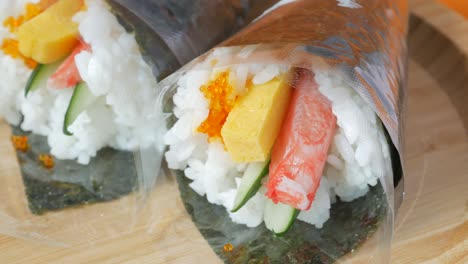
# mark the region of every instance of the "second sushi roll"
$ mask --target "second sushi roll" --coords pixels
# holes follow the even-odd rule
[[[157,93],[157,82],[185,63],[228,37],[247,22],[246,16],[259,11],[271,0],[236,2],[203,0],[146,1],[118,0],[0,0],[0,118],[5,119],[12,128],[12,142],[17,154],[19,169],[14,161],[12,173],[21,173],[21,177],[0,177],[2,192],[9,195],[1,203],[1,212],[8,221],[0,223],[0,230],[11,230],[8,234],[40,240],[48,236],[60,242],[82,242],[101,233],[103,237],[125,231],[138,218],[137,209],[142,207],[145,191],[153,189],[155,174],[145,179],[138,178],[133,150],[156,148],[158,136],[149,131],[159,130],[153,110]],[[98,208],[119,207],[122,215],[115,221],[125,228],[95,230],[89,227],[91,222],[78,219],[93,219],[93,223],[106,216]],[[55,231],[63,222],[76,223]],[[183,46],[187,47],[183,54],[177,51]],[[94,203],[113,201],[113,205]],[[184,37],[175,42],[170,42],[176,37]],[[70,206],[73,210],[59,211]],[[19,185],[11,178],[18,178]]]
[[[210,47],[226,38],[243,24],[249,9],[256,6],[249,3],[242,5],[228,3],[204,1],[144,1],[140,2],[121,0],[30,0],[12,1],[8,0],[1,3],[0,19],[3,23],[0,38],[2,44],[0,68],[3,76],[0,86],[0,116],[14,126],[13,142],[18,151],[22,166],[31,211],[36,214],[74,205],[116,198],[136,189],[138,182],[132,152],[142,148],[153,148],[156,144],[156,135],[147,132],[159,129],[154,117],[152,103],[157,96],[156,86],[158,81]],[[186,37],[175,43],[171,43],[169,34]],[[177,52],[181,46],[191,47],[183,55]],[[220,20],[224,23],[205,24],[206,18],[213,22]],[[209,29],[211,33],[201,38],[201,32]],[[216,10],[225,16],[219,18],[212,13]],[[107,165],[111,163],[122,164],[114,169]],[[47,192],[36,192],[47,187]]]

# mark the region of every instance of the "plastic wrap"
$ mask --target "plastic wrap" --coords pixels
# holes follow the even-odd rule
[[[82,8],[72,19],[79,24],[80,33],[87,28],[87,34],[78,36],[81,45],[88,44],[73,60],[83,81],[88,82],[92,74],[97,82],[88,86],[105,87],[107,83],[110,89],[120,89],[114,84],[121,82],[124,92],[114,91],[116,97],[98,97],[104,107],[97,111],[95,102],[86,110],[88,115],[79,114],[81,125],[93,122],[91,126],[81,131],[92,134],[97,132],[98,136],[88,138],[89,142],[99,142],[85,156],[74,154],[70,150],[79,139],[71,142],[59,129],[59,139],[64,140],[56,144],[51,134],[53,122],[63,124],[65,105],[72,101],[72,89],[59,89],[54,91],[49,82],[42,90],[23,91],[33,67],[28,68],[23,63],[30,63],[29,58],[10,51],[16,51],[19,27],[58,1],[51,0],[33,0],[7,1],[0,3],[2,24],[0,35],[2,41],[1,68],[4,73],[0,87],[1,102],[0,113],[12,126],[12,145],[5,134],[5,153],[13,157],[16,148],[17,160],[9,158],[2,166],[2,174],[0,178],[0,233],[59,246],[68,246],[80,243],[92,243],[129,233],[143,226],[148,226],[158,214],[155,207],[144,206],[149,191],[154,185],[158,164],[143,169],[139,163],[149,155],[134,157],[134,151],[140,148],[148,154],[156,154],[155,143],[150,140],[132,144],[132,138],[138,137],[138,126],[128,129],[133,135],[115,139],[105,143],[98,141],[105,135],[100,132],[114,129],[112,122],[107,121],[105,105],[115,107],[116,102],[129,102],[137,118],[147,118],[143,123],[149,128],[153,119],[145,114],[151,111],[152,106],[142,101],[156,98],[157,91],[153,89],[157,82],[187,62],[226,38],[248,22],[248,17],[255,17],[273,1],[223,1],[201,0],[192,1],[122,0],[84,0],[86,8]],[[44,127],[32,126],[31,119],[51,115],[59,108],[59,117],[44,121]],[[119,141],[128,140],[126,151],[118,150]],[[127,49],[134,52],[127,56],[113,56]],[[143,68],[142,72],[129,76],[134,68]],[[89,66],[86,73],[81,70],[84,63]],[[124,121],[132,125],[132,117]],[[31,101],[27,104],[23,103],[26,97]],[[93,96],[98,96],[96,90],[92,90]],[[96,110],[100,115],[89,114]],[[71,0],[69,5],[80,2]],[[41,93],[47,89],[47,96]],[[54,153],[61,153],[59,158]]]
[[[294,0],[280,2],[240,32],[209,52],[193,61],[157,85],[162,88],[157,105],[162,127],[167,126],[160,141],[167,146],[165,156],[169,167],[168,176],[176,178],[182,201],[196,226],[217,255],[227,263],[265,262],[270,263],[331,263],[337,261],[350,261],[378,263],[388,263],[396,212],[403,198],[402,139],[406,81],[406,42],[408,7],[406,1],[381,0],[375,1],[336,1]],[[343,191],[327,166],[337,167],[334,157],[328,156],[322,180],[326,178],[331,191],[329,219],[324,223],[313,219],[306,223],[296,220],[289,231],[278,238],[251,212],[264,208],[256,206],[265,194],[272,199],[270,178],[262,179],[263,185],[245,206],[250,205],[244,215],[229,212],[233,207],[232,193],[238,192],[245,170],[245,162],[232,162],[237,153],[230,145],[232,135],[225,131],[228,121],[247,131],[236,144],[245,144],[244,152],[250,153],[255,146],[247,142],[249,135],[258,135],[250,129],[267,120],[254,117],[260,108],[247,108],[241,119],[231,119],[232,109],[245,107],[245,95],[260,85],[264,85],[287,76],[284,87],[293,87],[293,94],[299,93],[303,76],[314,76],[310,86],[318,88],[331,102],[339,128],[328,153],[339,152],[347,167],[357,162],[360,166],[370,160],[373,166],[379,160],[375,152],[368,152],[368,160],[363,161],[362,153],[366,153],[356,138],[371,138],[377,132],[385,161],[381,171],[375,172],[379,181],[369,181],[360,186],[366,190],[359,194]],[[288,130],[290,117],[287,113],[277,140],[284,140],[283,131],[304,139],[303,144],[308,144],[307,135],[300,131],[310,125],[298,126]],[[352,144],[354,157],[346,157],[339,144],[343,135]],[[343,172],[347,184],[369,173],[364,169],[354,175]],[[304,112],[305,117],[295,112],[303,121],[320,119],[312,113]],[[378,119],[367,124],[360,122],[373,114],[377,113]],[[362,111],[356,111],[344,105],[353,101]],[[242,126],[240,120],[258,120],[248,126]],[[348,87],[352,92],[339,95],[333,93]],[[271,111],[278,111],[282,104],[271,105]],[[276,145],[273,145],[271,162],[274,162]],[[294,98],[291,105],[299,104],[300,96]],[[274,126],[268,126],[268,132],[275,133]],[[254,161],[269,160],[265,152],[266,156]],[[312,211],[319,212],[312,201]],[[350,128],[347,122],[359,124]],[[214,91],[222,89],[221,96]],[[206,125],[215,130],[206,130]],[[260,214],[261,220],[268,218]],[[258,101],[264,108],[264,101]]]

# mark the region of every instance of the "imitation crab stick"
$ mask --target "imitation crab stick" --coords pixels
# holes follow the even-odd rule
[[[55,88],[70,88],[74,87],[82,80],[79,72],[75,62],[75,57],[81,52],[85,50],[90,51],[91,49],[89,45],[82,41],[80,41],[71,54],[59,67],[52,76],[48,79],[48,86]]]
[[[288,112],[279,135],[272,151],[269,178],[267,184],[267,196],[275,203],[280,202],[301,210],[309,209],[319,186],[328,151],[331,144],[336,127],[336,118],[333,113],[331,102],[319,92],[318,86],[311,71],[301,70],[297,72],[296,82]]]

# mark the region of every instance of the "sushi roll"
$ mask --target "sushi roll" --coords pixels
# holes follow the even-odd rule
[[[15,9],[3,8],[2,11],[15,11],[2,16],[3,21],[9,22],[8,35],[2,38],[2,66],[11,82],[2,82],[2,95],[9,91],[10,97],[2,96],[5,101],[1,113],[12,125],[20,125],[22,130],[46,137],[51,149],[51,154],[58,159],[75,159],[81,164],[88,164],[91,158],[96,156],[97,151],[106,146],[111,146],[123,150],[132,150],[138,147],[151,145],[152,139],[144,136],[140,129],[147,129],[151,123],[144,114],[152,91],[157,81],[153,75],[151,68],[143,59],[135,38],[122,27],[104,2],[99,0],[86,2],[79,0],[61,0],[57,1],[6,1],[6,4],[15,5]],[[25,5],[25,14],[20,13]]]
[[[142,147],[151,147],[154,139],[144,133],[145,129],[155,129],[154,123],[148,115],[150,98],[155,95],[157,80],[149,63],[145,61],[134,35],[126,31],[104,1],[58,0],[54,1],[6,1],[1,18],[5,23],[0,67],[6,76],[2,81],[0,92],[3,103],[0,113],[13,127],[13,143],[17,151],[29,206],[32,213],[38,214],[71,206],[115,199],[136,190],[138,182],[132,151]]]
[[[372,108],[362,99],[349,79],[338,69],[317,67],[303,68],[284,64],[254,63],[258,57],[245,58],[256,52],[262,56],[265,48],[254,46],[217,48],[194,62],[167,83],[161,83],[165,88],[159,98],[161,108],[172,109],[163,141],[167,148],[165,158],[172,175],[176,177],[183,202],[196,225],[216,252],[229,263],[236,261],[229,258],[263,259],[267,257],[280,262],[289,257],[294,259],[302,252],[331,261],[359,247],[385,220],[389,206],[384,189],[386,179],[393,178],[393,163],[396,153],[384,125]],[[238,253],[223,252],[224,244],[238,247]],[[323,250],[322,254],[310,253],[315,249]],[[272,249],[282,253],[274,254]]]
[[[0,54],[0,114],[13,128],[13,140],[21,165],[31,210],[38,213],[77,204],[113,199],[137,189],[137,174],[132,152],[141,149],[152,149],[156,147],[158,136],[148,132],[158,130],[153,104],[159,91],[155,89],[159,79],[176,70],[183,64],[226,37],[240,26],[250,5],[241,6],[223,2],[209,3],[205,1],[169,1],[83,0],[5,0],[0,3],[0,40],[2,47]],[[193,48],[181,55],[176,51],[181,48],[172,44],[167,33],[172,31],[175,35],[186,36],[176,44]],[[213,8],[226,16],[218,18],[228,23],[205,24],[206,19],[217,21]],[[200,32],[209,29],[213,35],[200,38]],[[60,182],[66,182],[67,189],[58,188]],[[33,197],[41,197],[39,202],[34,202]],[[199,6],[205,4],[206,12]]]
[[[404,1],[379,0],[356,4],[339,1],[299,0],[283,0],[243,30],[158,84],[163,90],[158,99],[158,108],[162,117],[167,117],[167,128],[163,140],[167,148],[165,155],[170,175],[176,177],[182,202],[195,225],[216,254],[227,263],[331,263],[342,260],[343,255],[360,255],[371,263],[385,263],[388,259],[393,229],[393,221],[402,195],[401,186],[402,129],[403,105],[405,94],[405,58],[406,7]],[[371,246],[362,251],[356,252],[364,243]]]
[[[173,113],[177,120],[163,138],[169,149],[165,155],[169,168],[184,171],[185,176],[191,181],[189,185],[199,196],[205,196],[209,203],[223,206],[233,222],[255,227],[263,223],[275,233],[281,234],[287,231],[296,218],[320,229],[328,219],[331,205],[338,200],[350,202],[364,196],[384,177],[392,177],[392,166],[385,131],[378,117],[345,80],[327,72],[314,71],[277,65],[253,64],[189,71],[179,79],[173,101]],[[222,59],[215,51],[208,61],[217,61]]]

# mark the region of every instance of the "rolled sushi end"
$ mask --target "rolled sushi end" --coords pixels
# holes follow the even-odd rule
[[[363,196],[382,178],[392,176],[391,162],[383,127],[375,113],[343,78],[335,72],[313,72],[276,65],[246,64],[218,67],[215,63],[237,53],[233,50],[214,51],[206,60],[211,62],[211,66],[186,72],[177,82],[177,89],[173,98],[174,106],[173,113],[177,120],[167,132],[164,139],[167,146],[166,159],[170,168],[184,171],[185,176],[192,181],[189,186],[200,195],[205,195],[210,203],[224,206],[234,222],[254,227],[265,221],[268,227],[276,226],[273,231],[278,234],[284,233],[296,217],[320,229],[330,217],[330,207],[338,200],[348,202]],[[220,89],[231,100],[229,108],[216,125],[221,133],[207,134],[199,129],[213,114],[213,105],[221,105],[206,93],[206,87],[214,82],[221,71],[229,77],[223,85],[227,90]],[[274,103],[258,90],[266,87],[272,91],[268,95],[277,94],[275,87],[268,84],[275,80],[289,80],[280,89],[291,89],[291,95],[285,104]],[[268,130],[274,139],[272,144],[263,151],[256,150],[264,141],[262,135],[263,128],[272,126],[266,125],[272,118],[257,118],[258,113],[274,113],[279,130]],[[270,221],[278,208],[270,204],[281,204],[292,212],[299,208],[298,214],[291,214],[281,223]],[[252,165],[269,163],[271,153],[271,162],[268,175],[263,175],[261,167]],[[295,166],[301,158],[304,165]],[[300,117],[309,122],[300,122]],[[263,153],[258,156],[249,153]],[[288,83],[293,79],[297,83]],[[256,173],[251,173],[256,166]],[[245,153],[241,159],[240,152]]]
[[[13,134],[18,137],[27,137],[29,143],[17,150],[26,195],[31,213],[38,214],[85,204],[112,200],[138,190],[136,168],[132,151],[142,148],[149,149],[160,145],[157,136],[147,131],[157,131],[159,123],[153,116],[153,103],[156,99],[154,87],[158,84],[152,68],[143,58],[142,51],[136,40],[134,32],[127,32],[120,22],[134,23],[121,15],[118,20],[105,0],[87,0],[85,9],[82,0],[1,0],[0,5],[0,44],[0,118],[11,124]]]
[[[153,114],[153,103],[156,99],[155,87],[157,82],[151,67],[144,60],[133,33],[128,33],[112,13],[110,8],[104,0],[88,0],[84,9],[84,1],[66,0],[44,1],[23,0],[19,1],[7,0],[7,8],[0,10],[0,21],[11,21],[2,25],[11,33],[0,35],[0,40],[5,48],[0,53],[0,68],[2,80],[0,84],[0,115],[13,125],[19,125],[24,131],[47,137],[47,141],[51,154],[58,160],[74,160],[81,164],[89,164],[99,151],[107,147],[123,151],[134,151],[140,148],[150,148],[159,145],[158,136],[147,131],[156,131],[159,124]],[[42,62],[34,71],[29,68],[28,60]],[[89,89],[76,89],[85,86],[80,84],[84,84]],[[57,24],[58,19],[64,23]]]

